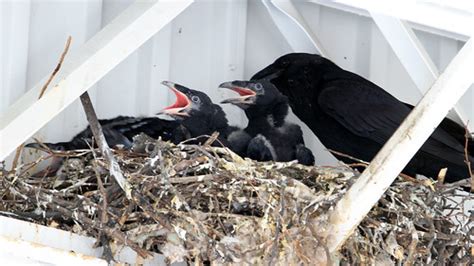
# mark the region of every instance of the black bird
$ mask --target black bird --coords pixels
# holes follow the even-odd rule
[[[161,83],[173,91],[176,96],[176,100],[174,104],[163,109],[157,114],[167,114],[176,120],[166,120],[155,117],[135,117],[121,116],[111,119],[98,120],[103,130],[104,135],[109,146],[114,147],[121,146],[126,149],[131,148],[133,137],[140,133],[144,133],[153,138],[161,137],[164,141],[171,141],[176,144],[190,138],[196,138],[202,135],[210,135],[217,130],[220,134],[219,141],[225,145],[229,145],[226,138],[232,131],[237,129],[228,126],[225,114],[220,106],[213,103],[209,97],[204,93],[199,91],[190,89],[181,85],[167,81]],[[39,143],[32,143],[25,145],[28,147],[48,151],[45,146],[54,151],[59,151],[79,149],[88,149],[92,142],[92,133],[89,126],[67,142],[51,143],[44,143],[44,146]],[[60,160],[50,167],[53,173],[59,167],[62,160]]]
[[[354,73],[344,70],[329,60],[318,55],[301,53],[291,53],[283,56],[253,76],[252,79],[264,79],[269,81],[277,87],[279,91],[288,97],[291,108],[298,117],[309,126],[314,133],[327,148],[370,162],[376,154],[410,112],[413,107],[400,101],[378,86],[362,77]],[[469,176],[464,154],[464,128],[453,121],[445,118],[404,169],[403,173],[410,175],[420,174],[430,177],[436,177],[441,168],[448,167],[448,172],[445,181],[452,182],[463,179]],[[348,158],[335,155],[342,161],[351,162]],[[471,149],[470,162],[474,161]]]
[[[288,161],[296,159],[303,164],[310,165],[314,165],[314,157],[309,149],[304,146],[303,135],[301,129],[298,125],[286,122],[285,119],[288,113],[288,99],[277,90],[274,85],[267,81],[263,80],[254,80],[252,81],[235,81],[223,83],[218,87],[230,89],[238,93],[241,97],[227,99],[221,102],[234,104],[244,110],[249,121],[247,126],[244,130],[253,138],[249,143],[247,150],[247,156],[250,158],[263,161],[269,160],[280,161]]]
[[[232,131],[237,129],[233,127],[229,127],[227,118],[225,113],[219,105],[213,103],[209,96],[203,92],[196,90],[190,89],[179,84],[166,81],[162,83],[166,85],[176,94],[176,102],[172,105],[159,112],[159,114],[166,114],[176,119],[182,119],[181,123],[189,132],[191,137],[194,138],[205,135],[210,135],[215,132],[219,132],[219,136],[218,140],[227,147],[227,138]]]
[[[111,119],[103,119],[99,120],[106,140],[109,146],[115,148],[119,147],[125,149],[129,149],[132,144],[132,138],[139,133],[143,133],[156,138],[160,136],[165,140],[170,140],[175,142],[185,138],[188,133],[180,124],[178,121],[166,120],[154,117],[141,117],[119,116]],[[88,127],[73,137],[70,141],[54,143],[42,143],[48,148],[54,151],[63,151],[81,149],[89,149],[92,144],[92,138],[93,136],[89,126]],[[26,147],[39,149],[44,151],[48,150],[39,143],[31,143],[26,145]]]
[[[175,103],[163,109],[157,114],[166,114],[176,120],[167,120],[156,117],[140,117],[120,116],[110,119],[99,120],[105,137],[107,142],[111,147],[122,146],[125,148],[130,148],[132,143],[133,137],[140,133],[144,133],[153,138],[161,137],[164,141],[171,141],[176,144],[187,139],[197,137],[203,135],[210,135],[217,130],[224,139],[228,134],[229,129],[225,114],[220,106],[213,103],[209,97],[204,93],[200,91],[190,89],[182,85],[167,81],[161,83],[171,89],[176,97]],[[61,150],[88,149],[92,141],[92,133],[89,127],[88,127],[75,136],[71,141],[55,143],[43,143],[52,150]],[[42,149],[41,145],[37,143],[32,143],[25,146],[35,148]]]

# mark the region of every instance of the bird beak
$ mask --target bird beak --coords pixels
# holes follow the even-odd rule
[[[172,82],[167,81],[163,81],[162,84],[166,86],[171,90],[172,90],[176,97],[176,99],[175,103],[165,108],[156,114],[165,114],[176,117],[185,116],[189,116],[189,115],[186,110],[189,110],[191,106],[191,102],[189,98],[182,92],[180,90],[181,87],[176,84]]]
[[[221,101],[222,105],[228,103],[240,106],[254,104],[256,99],[256,93],[252,90],[245,87],[241,86],[238,85],[233,82],[226,82],[219,85],[219,88],[224,88],[232,90],[236,92],[240,95],[240,97],[230,98]]]
[[[252,76],[251,80],[265,80],[270,81],[275,78],[277,78],[281,75],[284,70],[285,69],[280,69],[276,68],[273,64],[271,64],[257,73]]]

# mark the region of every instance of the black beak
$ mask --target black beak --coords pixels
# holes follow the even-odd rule
[[[271,81],[271,80],[276,78],[279,77],[284,70],[276,67],[272,64],[263,69],[252,76],[251,80],[264,80]]]

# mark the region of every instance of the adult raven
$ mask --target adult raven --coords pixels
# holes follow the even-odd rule
[[[314,54],[298,53],[292,53],[283,56],[256,74],[251,78],[256,80],[265,79],[271,82],[285,95],[289,98],[289,102],[293,111],[313,132],[320,140],[326,148],[341,152],[366,161],[371,161],[376,154],[399,126],[409,113],[413,107],[400,101],[378,86],[362,77],[354,73],[344,70],[326,58]],[[446,118],[433,133],[411,160],[402,172],[411,175],[420,174],[431,177],[436,177],[441,168],[448,167],[446,182],[452,182],[469,177],[468,168],[465,162],[463,134],[465,128]],[[342,161],[351,162],[350,159],[336,155]],[[471,153],[468,157],[472,164],[474,160]],[[469,146],[473,146],[471,139]]]

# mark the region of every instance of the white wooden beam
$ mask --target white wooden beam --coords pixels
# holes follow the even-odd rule
[[[474,66],[474,46],[472,37],[464,46],[439,78],[380,151],[354,184],[337,204],[335,208],[329,215],[329,226],[326,238],[329,250],[332,252],[337,251],[380,198],[396,177],[430,135],[445,116],[448,111],[471,86],[474,80],[472,73]]]
[[[7,238],[0,235],[0,260],[7,265],[18,265],[16,264],[24,265],[80,265],[85,264],[93,266],[107,266],[108,264],[105,260],[64,250],[57,249],[50,247],[17,239]]]
[[[299,13],[291,1],[287,0],[284,1],[280,0],[262,0],[263,5],[265,6],[275,24],[286,40],[295,52],[301,52],[316,53],[325,56],[326,54],[322,45],[306,24],[303,17]]]
[[[388,0],[384,1],[374,0],[306,0],[306,1],[317,4],[365,16],[369,16],[368,10],[399,18],[411,22],[417,29],[460,40],[466,41],[472,33],[472,27],[474,12],[474,2],[469,0],[465,1],[424,1],[402,0]]]
[[[3,114],[0,121],[0,161],[10,154],[16,147],[25,141],[84,92],[98,81],[118,64],[139,47],[191,4],[194,0],[182,0],[178,1],[168,0],[158,1],[138,1],[133,4],[84,45],[76,54],[66,59],[61,71],[55,79],[50,88],[41,99],[36,101],[43,81],[29,91]]]
[[[411,28],[407,23],[397,18],[385,15],[375,12],[370,12],[374,21],[408,73],[422,94],[426,93],[426,92],[436,80],[439,76],[439,72],[437,68]],[[453,107],[453,113],[464,125],[468,125],[470,132],[474,131],[474,124],[468,124],[469,116],[465,110],[466,109],[458,104]]]

